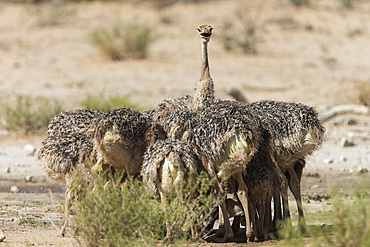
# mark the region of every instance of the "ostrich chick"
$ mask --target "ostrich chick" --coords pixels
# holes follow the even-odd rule
[[[217,185],[222,197],[220,215],[221,226],[224,224],[224,232],[222,230],[217,233],[216,237],[224,233],[222,240],[224,242],[233,238],[233,234],[227,214],[225,200],[225,194],[222,183],[228,180],[230,177],[235,175],[238,183],[238,188],[237,195],[243,206],[244,211],[248,212],[248,190],[242,178],[242,172],[245,166],[251,159],[259,146],[260,140],[259,133],[255,126],[252,116],[248,118],[246,115],[240,116],[213,117],[204,121],[194,128],[187,139],[187,142],[195,144],[200,148],[203,165],[211,177],[217,179]],[[249,222],[249,215],[246,212],[247,229],[246,233],[248,238],[252,236],[252,233]]]
[[[68,224],[72,199],[75,197],[76,191],[71,191],[71,185],[76,175],[77,170],[85,172],[87,175],[92,166],[96,161],[97,156],[94,147],[93,138],[85,133],[73,133],[64,135],[48,136],[43,140],[42,145],[38,154],[38,158],[42,160],[43,168],[50,179],[56,181],[64,183],[66,185],[65,196],[65,208],[63,224],[61,228],[61,235],[64,236],[66,228]]]
[[[201,40],[201,76],[196,89],[192,104],[191,109],[198,110],[203,107],[210,104],[214,102],[214,88],[213,81],[210,75],[209,63],[208,58],[208,43],[211,39],[213,27],[209,25],[203,24],[205,25],[200,25],[197,29],[199,36]]]
[[[162,205],[165,210],[165,203],[173,197],[177,193],[182,192],[186,194],[182,195],[187,198],[194,198],[197,190],[188,185],[195,184],[197,176],[200,174],[202,167],[200,164],[201,162],[195,151],[196,147],[183,141],[171,139],[166,140],[160,140],[149,146],[144,156],[143,166],[141,174],[144,181],[148,183],[160,195]],[[165,240],[171,238],[171,225],[166,220],[167,231]],[[180,186],[182,188],[179,192]]]
[[[305,162],[306,157],[311,154],[320,147],[324,139],[325,129],[318,117],[318,114],[314,108],[303,104],[285,102],[271,101],[260,101],[249,104],[247,108],[256,111],[261,123],[263,129],[267,132],[270,137],[270,147],[273,152],[274,159],[280,169],[286,176],[289,187],[295,198],[297,206],[299,218],[299,223],[303,225],[305,224],[304,216],[301,199],[301,177]],[[281,219],[280,200],[280,196],[276,195],[274,197],[275,208],[274,212],[277,219]],[[287,198],[283,195],[284,217],[290,217]]]
[[[144,153],[148,145],[152,143],[156,140],[165,138],[165,133],[162,127],[157,124],[152,123],[145,117],[142,114],[131,109],[122,108],[106,112],[102,115],[97,125],[95,136],[95,143],[100,157],[93,169],[96,170],[102,169],[102,164],[107,163],[112,166],[115,170],[124,171],[125,175],[136,176],[140,174]]]

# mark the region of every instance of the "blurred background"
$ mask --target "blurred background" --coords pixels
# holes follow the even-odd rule
[[[27,0],[2,0],[0,4],[0,82],[1,104],[9,106],[2,109],[1,122],[8,129],[14,128],[9,111],[17,105],[36,105],[53,115],[61,109],[68,110],[84,107],[104,110],[125,106],[143,110],[153,108],[165,98],[192,94],[200,74],[200,42],[197,36],[196,27],[201,24],[211,24],[214,28],[214,35],[209,47],[211,72],[215,84],[216,96],[220,98],[228,98],[228,90],[237,87],[250,101],[269,99],[304,102],[315,106],[320,112],[339,104],[369,104],[370,85],[370,29],[370,2],[365,0],[255,0],[249,1],[155,0],[151,1],[137,0],[127,1]],[[25,126],[32,129],[39,126]],[[32,110],[23,109],[26,113]]]

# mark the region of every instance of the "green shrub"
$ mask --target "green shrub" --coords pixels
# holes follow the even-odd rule
[[[42,97],[33,97],[25,95],[18,95],[15,100],[10,100],[3,104],[2,110],[4,117],[5,127],[10,130],[15,131],[23,131],[27,132],[42,131],[46,129],[50,121],[54,116],[62,111],[62,107],[57,101]]]
[[[155,242],[163,236],[164,228],[164,215],[159,202],[153,198],[153,191],[144,186],[140,181],[136,180],[130,181],[122,191],[119,179],[114,179],[114,183],[104,187],[106,181],[101,177],[96,176],[93,179],[95,183],[81,187],[78,198],[73,207],[75,214],[73,221],[77,239],[81,238],[89,246],[153,246]]]
[[[114,25],[109,28],[98,29],[92,32],[90,36],[91,41],[101,52],[109,57],[113,60],[119,60],[131,58],[132,59],[139,59],[146,58],[148,53],[149,47],[153,40],[152,31],[148,26],[139,24],[122,24],[121,22],[117,21]]]
[[[72,209],[74,213],[73,222],[73,227],[76,239],[88,246],[149,246],[160,245],[165,236],[166,220],[172,228],[173,243],[177,245],[184,244],[189,235],[191,228],[196,224],[200,230],[196,232],[202,234],[202,227],[205,219],[210,221],[210,217],[204,217],[210,210],[210,204],[213,198],[208,186],[212,184],[204,176],[200,176],[197,183],[188,186],[203,186],[196,199],[190,199],[179,192],[162,206],[153,189],[147,186],[137,179],[129,179],[125,184],[124,189],[121,182],[122,176],[111,176],[109,184],[106,184],[106,179],[98,175],[94,174],[88,179],[82,178],[80,174],[72,186],[78,186],[77,190],[72,187],[72,191],[78,191],[78,199],[73,204]]]
[[[115,95],[107,96],[103,91],[98,94],[87,94],[85,98],[86,99],[83,99],[81,103],[84,108],[92,110],[106,111],[121,108],[130,108],[136,110],[140,110],[138,106],[133,103],[129,101],[129,96],[125,95]]]

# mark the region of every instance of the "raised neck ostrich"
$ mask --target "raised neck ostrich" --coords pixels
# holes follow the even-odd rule
[[[203,24],[205,25],[200,25],[197,29],[199,36],[201,40],[201,76],[197,86],[195,94],[193,98],[192,109],[198,110],[203,107],[210,104],[214,101],[214,88],[213,81],[210,75],[209,63],[208,58],[208,43],[212,35],[213,27],[209,25]]]
[[[197,29],[199,36],[201,40],[201,76],[199,81],[197,85],[194,97],[188,95],[178,98],[170,98],[166,99],[157,106],[153,115],[153,120],[158,123],[163,124],[166,118],[169,117],[172,112],[179,110],[198,110],[207,105],[211,104],[214,100],[214,90],[212,78],[210,76],[209,64],[208,59],[208,43],[212,35],[213,27],[209,25],[203,24],[205,25],[200,25]]]

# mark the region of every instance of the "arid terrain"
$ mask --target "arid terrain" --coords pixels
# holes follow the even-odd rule
[[[361,1],[352,8],[343,8],[338,0],[322,0],[312,1],[310,6],[298,8],[293,6],[289,0],[233,1],[201,1],[197,3],[181,3],[160,7],[149,1],[142,4],[100,1],[76,3],[55,7],[25,3],[0,2],[0,105],[12,100],[18,95],[41,96],[58,100],[66,110],[80,108],[80,102],[88,94],[128,95],[129,100],[143,109],[151,109],[164,99],[193,93],[200,71],[200,44],[196,29],[199,24],[208,23],[214,27],[214,35],[209,45],[210,67],[215,86],[216,97],[226,99],[231,88],[238,88],[251,101],[266,99],[301,102],[313,106],[322,114],[336,105],[363,104],[370,91],[370,1]],[[63,188],[61,184],[50,182],[37,159],[37,151],[45,134],[26,134],[22,131],[10,131],[5,128],[4,117],[0,114],[0,228],[7,237],[0,246],[75,246],[78,242],[70,236],[59,237],[59,229],[62,222]],[[309,199],[316,195],[326,195],[334,187],[347,188],[363,176],[369,177],[370,163],[370,115],[347,114],[334,117],[324,122],[328,134],[322,148],[308,158],[302,183],[307,224],[330,224],[326,219],[314,218],[316,212],[329,209],[326,201]],[[146,59],[113,61],[101,54],[89,41],[89,36],[93,30],[111,25],[118,20],[122,22],[147,24],[153,31],[155,40]],[[257,44],[257,54],[246,54],[239,51],[227,51],[222,47],[226,23],[246,23],[241,20],[252,20],[256,26]],[[225,246],[274,246],[274,240],[262,243],[244,244],[229,243]],[[295,204],[291,199],[292,216],[295,223],[297,215]],[[229,31],[230,39],[236,38],[244,33]],[[10,192],[12,185],[20,190],[16,193]],[[21,223],[26,218],[33,218],[32,222]],[[50,22],[52,17],[57,19],[56,25]],[[59,12],[52,12],[54,8],[59,8]]]

